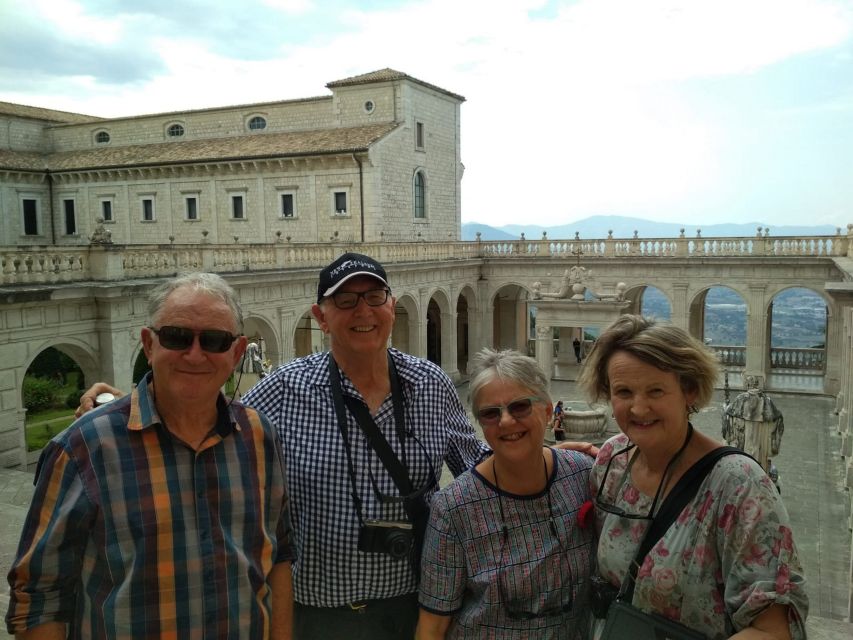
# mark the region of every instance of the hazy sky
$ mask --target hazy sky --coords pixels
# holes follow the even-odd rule
[[[497,225],[511,223],[561,224],[596,214],[628,215],[678,223],[761,222],[773,226],[810,223],[843,226],[853,221],[853,0],[144,0],[0,0],[0,100],[108,117],[323,95],[327,82],[388,66],[467,97],[462,107],[463,219]]]

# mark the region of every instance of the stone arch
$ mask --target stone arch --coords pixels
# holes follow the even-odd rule
[[[472,345],[478,344],[477,340],[472,339],[477,333],[477,300],[475,290],[469,285],[465,285],[459,293],[456,302],[456,335],[457,339],[456,350],[456,361],[457,369],[462,376],[467,375]]]
[[[422,352],[419,347],[419,326],[420,310],[416,299],[409,294],[403,294],[396,300],[395,313],[395,319],[391,338],[392,346],[401,351],[420,356]]]
[[[447,342],[448,338],[452,333],[446,325],[450,316],[450,306],[448,294],[442,289],[436,289],[430,296],[426,311],[426,355],[428,360],[446,368],[449,363],[449,358],[446,352],[449,346]]]
[[[45,341],[32,348],[29,356],[22,369],[21,381],[37,356],[45,350],[52,347],[62,352],[71,358],[79,365],[84,377],[83,384],[87,385],[97,380],[101,371],[97,355],[90,345],[78,339],[66,337],[62,337]]]
[[[824,292],[810,287],[793,285],[781,287],[768,297],[767,314],[768,338],[766,342],[769,365],[771,369],[794,371],[801,374],[823,374],[826,370],[826,359],[832,301]],[[791,327],[795,330],[789,334]]]
[[[316,352],[325,350],[327,346],[327,341],[315,319],[310,307],[304,311],[294,325],[292,337],[293,353],[295,358],[306,356]]]
[[[692,299],[689,306],[689,332],[716,352],[722,365],[726,367],[746,367],[747,321],[750,311],[747,297],[737,288],[721,284],[709,284],[701,289]]]
[[[531,327],[531,321],[527,307],[529,291],[525,285],[512,282],[506,282],[491,295],[490,304],[492,311],[493,333],[493,342],[492,347],[496,349],[515,349],[525,353],[529,352],[528,344]]]
[[[282,352],[281,345],[272,322],[262,315],[249,314],[244,319],[244,323],[243,332],[250,341],[257,341],[261,348],[260,357],[264,360],[269,360],[273,368],[281,364]],[[246,368],[245,362],[244,365],[244,370],[251,370]]]
[[[661,288],[655,285],[647,284],[639,284],[632,287],[626,291],[625,298],[632,302],[630,313],[638,314],[663,320],[670,321],[672,317],[672,300],[670,295]]]

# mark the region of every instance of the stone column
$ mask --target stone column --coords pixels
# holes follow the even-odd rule
[[[536,361],[545,373],[549,381],[553,376],[553,365],[554,361],[553,354],[553,331],[551,326],[545,325],[537,326],[536,333]]]
[[[744,375],[759,376],[763,383],[762,388],[766,385],[767,376],[770,372],[768,350],[769,336],[770,329],[768,325],[769,317],[766,311],[767,307],[766,300],[766,284],[760,283],[753,283],[748,286],[747,315],[746,364]]]
[[[833,395],[837,395],[842,387],[842,379],[843,371],[840,367],[839,358],[830,358],[829,354],[846,353],[844,337],[844,320],[841,314],[839,305],[833,303],[827,306],[827,320],[825,350],[824,392]]]
[[[562,364],[567,364],[576,362],[573,346],[573,341],[575,329],[571,327],[559,327],[559,337],[558,344],[557,363]]]
[[[440,316],[441,324],[441,356],[442,368],[454,382],[458,382],[460,378],[457,359],[457,336],[456,313],[450,312],[441,312]]]
[[[686,331],[689,331],[689,306],[688,295],[689,283],[673,283],[672,287],[671,314],[671,321],[673,325],[681,328]]]

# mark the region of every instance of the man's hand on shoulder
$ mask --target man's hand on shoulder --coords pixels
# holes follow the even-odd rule
[[[79,418],[81,416],[97,406],[96,397],[103,393],[111,393],[117,398],[121,397],[126,394],[120,390],[111,386],[107,383],[103,382],[96,382],[82,394],[79,401],[79,405],[75,412],[75,417]]]
[[[554,445],[555,448],[568,449],[580,452],[594,458],[599,454],[599,448],[593,444],[588,442],[568,441],[562,441]]]

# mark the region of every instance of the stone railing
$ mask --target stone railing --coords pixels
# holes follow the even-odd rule
[[[707,345],[717,356],[722,367],[745,367],[746,363],[746,346]]]
[[[772,369],[779,369],[822,372],[825,370],[826,360],[826,349],[816,348],[771,348],[770,357],[770,365]]]
[[[104,244],[76,247],[0,247],[0,285],[45,284],[86,281],[112,281],[132,278],[161,277],[185,270],[202,270],[224,273],[319,267],[328,263],[345,251],[356,251],[371,255],[384,264],[430,262],[491,258],[538,257],[574,260],[580,254],[583,259],[607,258],[680,257],[686,258],[783,256],[788,258],[846,256],[850,239],[843,235],[796,238],[772,238],[765,235],[752,238],[701,238],[615,239],[611,237],[601,240],[543,240],[443,242],[315,243],[215,244],[128,245]]]
[[[850,245],[850,237],[839,233],[835,236],[785,237],[771,237],[767,235],[758,235],[752,237],[712,238],[689,238],[683,235],[677,238],[667,238],[595,239],[551,240],[544,237],[540,240],[480,241],[482,257],[553,257],[571,260],[580,255],[582,259],[634,257],[680,257],[684,258],[731,257],[819,257],[846,256]]]

